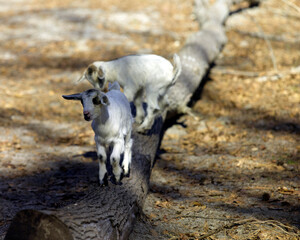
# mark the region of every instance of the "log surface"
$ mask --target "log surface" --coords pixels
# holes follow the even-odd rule
[[[133,135],[134,142],[133,147],[133,154],[131,174],[130,178],[124,178],[121,185],[115,185],[110,183],[107,187],[94,186],[92,191],[87,192],[86,196],[78,202],[53,211],[47,211],[23,210],[16,215],[9,229],[5,238],[6,240],[19,239],[39,239],[43,240],[70,239],[127,239],[133,228],[135,220],[142,208],[146,198],[149,186],[149,181],[157,149],[160,141],[164,118],[159,118],[155,122],[150,134],[146,135],[142,135],[135,132]],[[166,110],[167,112],[182,113],[186,112],[186,105],[190,101],[191,97],[200,84],[210,65],[218,55],[226,42],[226,38],[223,24],[229,14],[229,8],[233,1],[227,0],[218,0],[216,3],[204,11],[200,1],[196,1],[195,13],[201,25],[201,30],[190,36],[179,53],[182,64],[182,72],[176,83],[168,92],[168,98],[170,105]]]

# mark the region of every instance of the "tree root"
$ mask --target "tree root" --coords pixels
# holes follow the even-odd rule
[[[290,226],[282,223],[275,220],[264,220],[266,221],[255,219],[257,218],[248,218],[250,219],[245,219],[224,225],[206,234],[201,236],[198,240],[205,239],[222,231],[225,230],[231,229],[238,226],[249,224],[255,225],[256,224],[260,226],[261,227],[268,227],[266,228],[272,227],[272,231],[273,231],[279,234],[284,234],[287,236],[298,238],[300,237],[300,230],[299,230],[295,227]]]

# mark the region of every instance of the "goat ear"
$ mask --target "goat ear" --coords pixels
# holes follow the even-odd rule
[[[105,76],[103,75],[105,74],[103,69],[102,66],[99,66],[98,71],[98,76],[99,78],[104,79]]]
[[[90,64],[87,69],[86,72],[86,74],[91,75],[98,70],[97,69],[97,68],[94,64]]]
[[[62,95],[63,98],[69,100],[81,100],[82,98],[82,94],[81,93],[77,93],[77,94],[66,95]]]
[[[110,102],[108,98],[105,94],[104,94],[100,96],[100,100],[101,104],[106,106],[110,104]]]
[[[103,68],[101,66],[98,68],[97,81],[98,79],[99,88],[102,89],[104,87],[105,83],[105,76]]]
[[[96,87],[97,79],[97,73],[98,69],[97,68],[94,64],[90,64],[86,70],[85,70],[84,74],[84,78],[88,80],[88,82],[89,82],[95,87]]]

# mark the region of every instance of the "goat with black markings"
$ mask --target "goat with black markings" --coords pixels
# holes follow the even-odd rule
[[[83,106],[83,113],[85,121],[89,121],[93,120],[91,125],[95,135],[95,139],[97,150],[97,154],[99,161],[99,175],[100,185],[102,185],[106,182],[107,176],[107,171],[106,167],[107,155],[110,145],[112,148],[112,152],[110,157],[110,161],[115,178],[117,183],[120,183],[122,172],[125,175],[129,175],[131,160],[131,154],[132,142],[131,135],[133,119],[131,113],[130,105],[126,97],[120,90],[119,84],[117,82],[109,86],[109,92],[104,93],[97,89],[91,89],[84,92],[70,95],[63,95],[63,98],[70,100],[80,100]],[[125,153],[124,156],[121,169],[120,162],[121,154]]]
[[[107,82],[113,82],[117,81],[124,89],[124,93],[130,102],[133,101],[136,107],[136,115],[135,122],[142,124],[136,129],[140,132],[145,132],[151,128],[156,116],[163,111],[168,102],[165,96],[167,91],[176,81],[181,72],[181,62],[179,56],[175,54],[173,58],[174,66],[166,59],[160,56],[152,54],[143,54],[139,55],[132,55],[126,56],[110,61],[98,61],[91,63],[79,80],[87,79],[95,88],[103,89]],[[147,116],[145,117],[143,106],[144,97],[147,104]]]

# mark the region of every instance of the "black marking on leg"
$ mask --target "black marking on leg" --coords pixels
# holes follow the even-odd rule
[[[101,187],[108,186],[108,175],[109,174],[105,173],[104,177],[100,183],[100,185]]]
[[[124,174],[125,170],[124,171],[124,166],[122,166],[122,172],[121,179],[124,177],[128,177],[129,179],[130,175],[130,169],[131,171],[130,166],[129,164],[128,173],[126,174]]]
[[[121,178],[122,178],[122,174],[120,180],[121,181],[117,181],[114,175],[112,176],[111,176],[110,180],[113,184],[118,185],[122,185]]]
[[[127,177],[129,178],[130,177],[131,169],[131,164],[129,164],[128,173],[124,176]]]
[[[103,155],[99,155],[98,158],[101,163],[104,163],[104,159]]]

